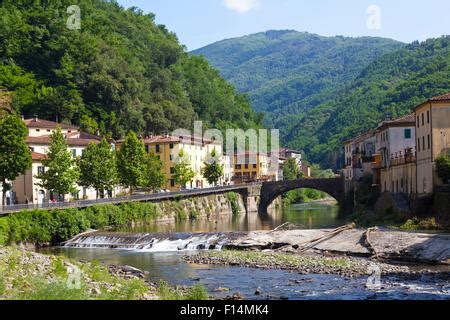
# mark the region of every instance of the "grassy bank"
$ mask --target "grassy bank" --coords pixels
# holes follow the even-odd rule
[[[162,216],[162,212],[153,203],[129,203],[118,205],[100,205],[82,209],[71,208],[59,210],[44,210],[24,211],[0,218],[0,245],[23,243],[30,243],[39,245],[52,244],[58,244],[68,240],[74,236],[91,228],[96,229],[101,229],[108,226],[113,228],[126,226],[138,222],[150,222]]]
[[[163,282],[156,286],[148,283],[143,279],[131,276],[123,277],[111,272],[108,268],[97,263],[82,263],[73,261],[60,257],[44,255],[27,251],[14,247],[0,247],[0,300],[203,300],[208,298],[206,291],[201,285],[190,288],[174,288]]]

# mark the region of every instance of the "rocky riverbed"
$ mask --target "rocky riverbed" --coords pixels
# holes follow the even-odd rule
[[[66,258],[38,253],[17,247],[0,247],[0,300],[141,300],[204,299],[208,297],[202,287],[172,287],[163,282],[155,283],[147,281],[149,274],[131,266],[103,265],[95,262],[75,261]]]
[[[284,253],[271,250],[257,251],[243,251],[211,251],[201,252],[195,255],[188,255],[184,256],[184,260],[189,263],[209,265],[223,265],[262,269],[268,269],[285,270],[305,275],[312,274],[331,274],[344,276],[349,278],[372,275],[378,273],[384,276],[395,276],[399,278],[411,280],[420,278],[424,276],[438,279],[448,281],[450,280],[450,268],[444,267],[437,270],[433,265],[426,269],[426,266],[389,264],[365,258],[329,255],[329,256],[312,254]]]

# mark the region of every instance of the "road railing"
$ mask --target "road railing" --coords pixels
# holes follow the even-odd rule
[[[103,204],[116,204],[130,202],[136,202],[155,201],[171,199],[175,199],[179,197],[183,197],[196,196],[235,191],[244,189],[255,186],[260,186],[262,183],[250,183],[252,184],[247,184],[227,186],[222,186],[209,188],[195,189],[191,189],[172,192],[145,194],[138,194],[109,198],[90,200],[81,200],[62,202],[48,202],[40,204],[22,204],[6,206],[0,206],[0,215],[5,215],[11,213],[28,210],[51,209],[78,208],[83,208]]]

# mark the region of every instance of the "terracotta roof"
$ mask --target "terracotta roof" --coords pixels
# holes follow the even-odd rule
[[[62,123],[53,122],[53,121],[44,120],[36,118],[31,118],[33,119],[27,119],[23,120],[24,122],[28,128],[55,128],[59,125],[62,129],[73,130],[79,130],[79,128],[74,126]]]
[[[415,114],[408,114],[408,115],[392,120],[385,121],[380,124],[376,130],[380,130],[391,127],[413,126],[415,126]]]
[[[35,161],[39,161],[44,159],[48,157],[44,154],[39,153],[35,152],[33,152],[31,154],[32,156],[32,160]]]
[[[450,100],[450,92],[439,96],[436,96],[430,99],[430,101],[443,101]]]
[[[450,101],[450,92],[445,94],[433,97],[426,101],[425,101],[418,105],[413,108],[413,110],[415,110],[427,103],[433,102]]]
[[[69,138],[65,140],[69,146],[85,146],[90,145],[88,144],[92,142],[97,143],[101,142],[97,139],[91,139],[73,138]],[[50,136],[42,136],[40,137],[27,137],[26,142],[29,144],[39,144],[50,145],[50,140],[51,142]]]
[[[158,135],[160,136],[155,136],[144,138],[143,141],[145,144],[172,143],[181,143],[184,139],[189,141],[190,139],[191,143],[200,144],[204,143],[205,144],[211,144],[218,143],[218,142],[208,139],[202,139],[202,137],[184,136],[174,137],[176,136],[172,136]],[[123,141],[125,140],[121,139],[123,140],[118,141],[123,143]]]

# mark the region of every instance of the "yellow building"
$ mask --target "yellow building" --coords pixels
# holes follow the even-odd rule
[[[254,181],[268,180],[270,179],[269,174],[269,159],[268,155],[260,153],[255,153],[247,152],[244,154],[234,154],[234,180],[237,184],[241,183],[256,182]]]
[[[152,152],[163,162],[163,168],[166,178],[166,182],[165,189],[172,191],[180,190],[180,186],[176,184],[173,178],[174,168],[180,151],[183,150],[190,162],[192,168],[196,175],[189,185],[187,186],[189,189],[196,188],[203,188],[212,187],[203,177],[201,172],[205,162],[214,149],[216,150],[217,156],[224,160],[223,155],[222,145],[214,141],[195,137],[176,137],[168,135],[162,136],[152,136],[144,139],[143,142],[148,153]]]
[[[432,194],[435,187],[442,184],[436,173],[435,166],[435,161],[439,156],[450,153],[450,93],[435,97],[415,107],[416,134],[417,152],[417,190],[418,194]]]

